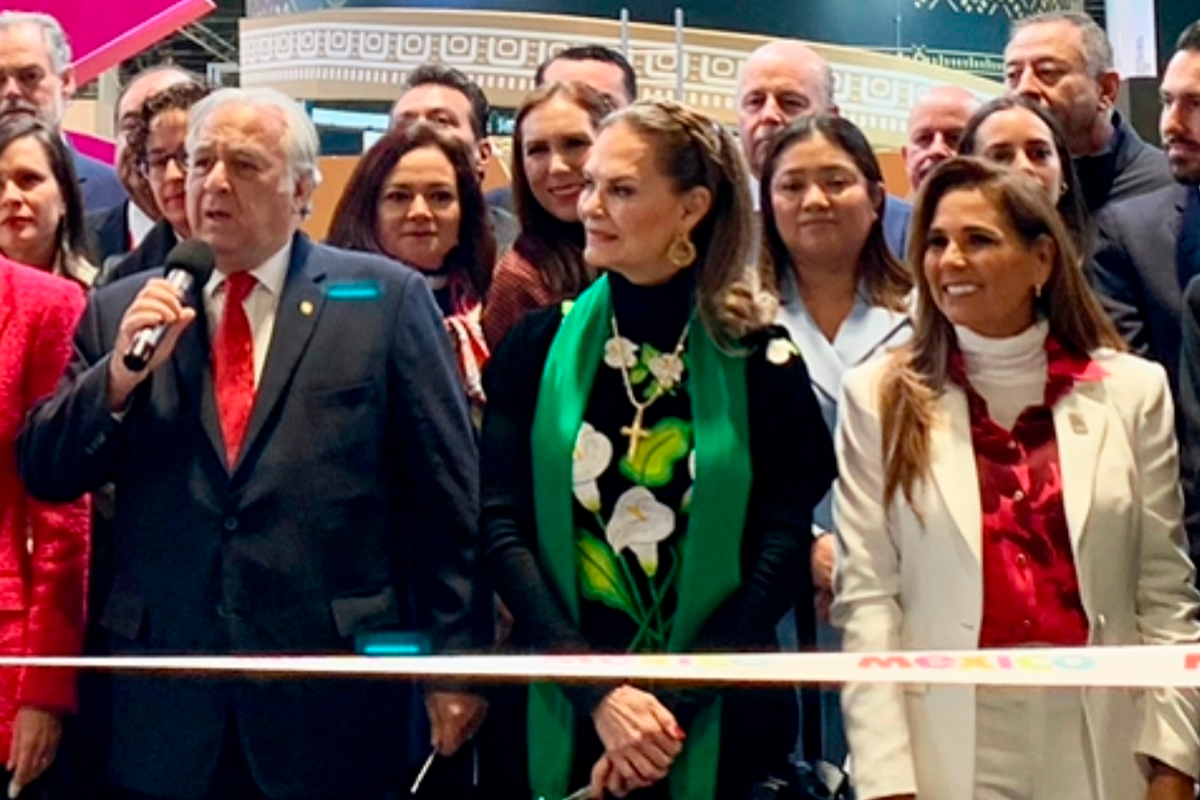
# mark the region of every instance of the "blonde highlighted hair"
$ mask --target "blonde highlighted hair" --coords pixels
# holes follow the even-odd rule
[[[712,205],[690,234],[697,253],[695,269],[697,314],[714,342],[723,348],[734,349],[739,338],[769,325],[774,316],[774,299],[760,288],[764,282],[749,271],[755,244],[755,224],[749,186],[749,176],[736,141],[717,122],[681,104],[663,100],[639,102],[610,114],[601,125],[601,130],[623,123],[651,142],[659,168],[681,193],[704,186],[711,193]]]
[[[978,191],[989,201],[1022,244],[1029,247],[1046,237],[1056,246],[1050,275],[1035,303],[1035,311],[1049,321],[1049,331],[1068,352],[1086,356],[1101,346],[1122,350],[1125,346],[1086,282],[1073,237],[1044,190],[1030,178],[1014,170],[972,157],[958,157],[942,163],[930,174],[915,202],[909,248],[909,266],[916,280],[918,298],[913,316],[913,336],[908,344],[891,355],[879,389],[885,475],[885,502],[890,504],[900,492],[911,506],[916,484],[927,476],[930,464],[930,435],[938,399],[946,387],[948,359],[955,342],[954,327],[938,308],[923,267],[931,226],[940,201],[954,191]]]

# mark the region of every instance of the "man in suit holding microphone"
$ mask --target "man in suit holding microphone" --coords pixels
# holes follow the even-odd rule
[[[477,451],[438,310],[421,276],[390,261],[313,245],[297,231],[316,182],[317,135],[300,106],[276,91],[225,89],[194,105],[189,120],[187,206],[193,235],[212,248],[216,269],[188,293],[166,279],[136,274],[93,295],[76,337],[76,355],[57,394],[32,413],[20,440],[21,471],[34,495],[72,498],[112,480],[117,486],[114,581],[100,615],[114,654],[227,653],[345,653],[366,632],[419,627],[441,651],[478,647],[491,626],[473,587],[477,504]],[[383,800],[406,761],[406,686],[401,682],[357,680],[215,680],[115,675],[109,777],[132,798],[316,800]],[[484,712],[482,699],[447,689],[426,694],[435,746],[448,755],[473,734]],[[166,326],[144,369],[134,371],[124,359],[139,331]]]

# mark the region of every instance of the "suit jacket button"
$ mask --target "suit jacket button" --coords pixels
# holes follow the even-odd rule
[[[226,518],[224,521],[223,526],[226,531],[232,532],[237,530],[238,526],[238,522],[237,518],[232,516]]]

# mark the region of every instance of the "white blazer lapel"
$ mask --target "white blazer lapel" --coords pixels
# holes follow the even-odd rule
[[[1056,404],[1053,415],[1060,462],[1064,511],[1073,548],[1078,559],[1080,540],[1093,502],[1098,455],[1105,435],[1108,416],[1107,407],[1102,398],[1103,386],[1101,382],[1086,382],[1078,384]]]
[[[777,316],[777,322],[785,327],[800,351],[814,388],[824,395],[826,402],[836,405],[839,398],[842,378],[847,367],[808,313],[803,301],[799,298],[793,280],[785,283],[782,300]]]
[[[907,337],[908,319],[907,315],[884,307],[870,306],[860,294],[850,314],[843,323],[837,334],[834,345],[842,361],[849,367],[861,364],[882,348],[902,343]]]
[[[981,559],[982,519],[980,492],[966,396],[962,389],[949,383],[938,402],[937,413],[930,436],[932,477],[937,486],[943,502],[977,561]]]

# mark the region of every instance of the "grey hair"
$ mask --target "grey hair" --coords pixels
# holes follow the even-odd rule
[[[272,88],[223,88],[214,92],[198,102],[189,110],[186,146],[190,154],[194,149],[199,132],[212,114],[225,106],[237,104],[259,109],[271,109],[280,113],[284,119],[285,130],[283,146],[292,176],[309,181],[313,189],[320,183],[321,177],[317,162],[319,151],[319,140],[316,128],[301,105],[284,93]]]
[[[18,27],[31,26],[40,28],[53,71],[57,75],[62,75],[72,64],[72,49],[62,26],[53,16],[40,12],[32,12],[7,10],[0,12],[0,30],[7,30]]]
[[[823,60],[821,69],[823,86],[823,97],[826,111],[831,111],[835,105],[835,81],[833,68],[828,61]]]
[[[1072,11],[1057,11],[1043,13],[1020,19],[1014,22],[1010,30],[1009,41],[1018,31],[1034,25],[1053,23],[1066,23],[1076,28],[1081,34],[1084,63],[1090,76],[1095,77],[1114,69],[1114,58],[1111,44],[1103,28],[1087,13]]]

